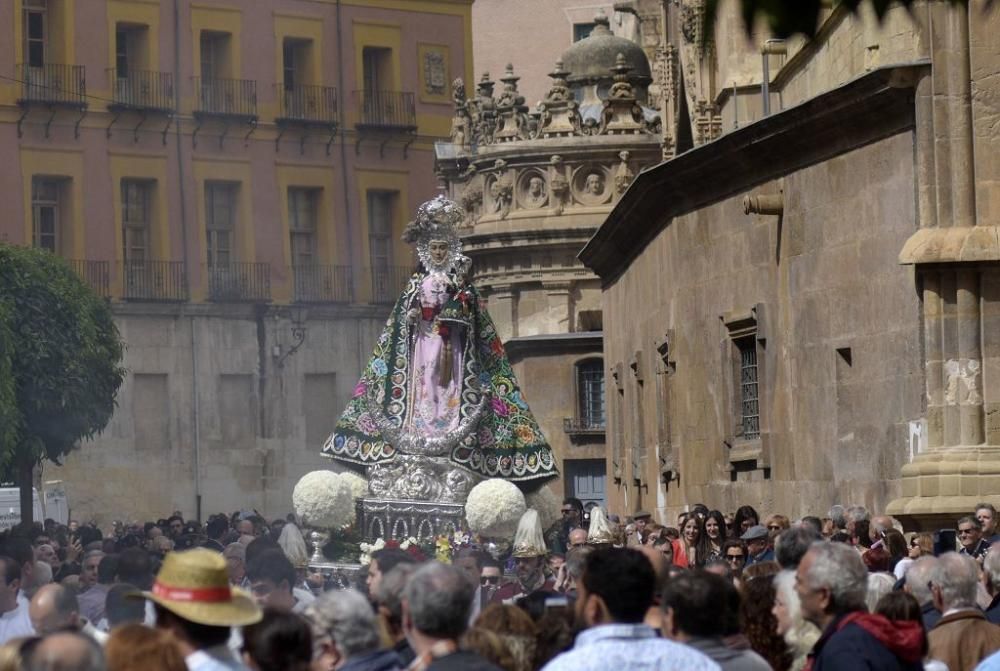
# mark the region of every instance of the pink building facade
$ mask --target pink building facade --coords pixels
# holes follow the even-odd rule
[[[449,83],[458,76],[471,80],[471,0],[306,0],[198,2],[187,0],[0,0],[0,187],[6,215],[0,220],[0,241],[47,248],[70,261],[93,287],[111,301],[127,344],[129,374],[110,427],[57,468],[47,464],[42,480],[61,479],[73,508],[83,516],[145,517],[179,509],[189,516],[250,507],[272,514],[288,511],[292,485],[307,471],[324,465],[317,454],[414,259],[399,235],[416,205],[436,194],[432,142],[448,135],[452,109]]]

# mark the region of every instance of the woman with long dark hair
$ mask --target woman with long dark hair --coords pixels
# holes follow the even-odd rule
[[[726,540],[726,527],[724,515],[719,510],[712,510],[708,514],[703,523],[704,532],[699,542],[698,556],[700,564],[703,565],[708,562],[722,558],[722,547]]]
[[[738,508],[734,517],[734,523],[735,535],[738,537],[745,533],[751,527],[759,524],[760,516],[752,506],[746,505]]]
[[[697,514],[691,514],[686,519],[681,530],[681,537],[679,543],[680,548],[686,560],[686,565],[690,567],[703,566],[705,559],[699,552],[699,545],[704,535],[704,522]]]

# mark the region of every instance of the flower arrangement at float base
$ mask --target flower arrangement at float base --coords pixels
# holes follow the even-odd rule
[[[293,506],[297,515],[310,526],[333,530],[337,530],[351,523],[354,513],[354,500],[349,483],[339,474],[324,469],[305,474],[295,485],[292,496]]]
[[[479,483],[470,491],[465,505],[466,520],[472,532],[483,537],[508,539],[512,538],[520,518],[527,509],[525,497],[519,488],[510,481],[497,478],[492,478]]]
[[[368,492],[368,481],[361,476],[351,471],[346,471],[339,474],[340,477],[350,490],[351,494],[351,502],[349,519],[348,523],[353,525],[356,521],[356,509],[355,500],[359,498],[364,498]]]

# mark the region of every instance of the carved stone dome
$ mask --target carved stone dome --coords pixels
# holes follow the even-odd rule
[[[615,66],[617,56],[620,52],[631,69],[628,79],[631,83],[644,89],[652,81],[650,65],[645,53],[639,45],[627,38],[616,36],[611,32],[608,17],[601,12],[595,18],[595,26],[589,36],[573,44],[561,55],[564,68],[571,73],[567,79],[571,87],[602,82],[610,82],[612,78],[611,68]]]

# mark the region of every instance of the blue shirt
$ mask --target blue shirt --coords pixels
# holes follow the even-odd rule
[[[584,631],[578,635],[573,649],[559,655],[543,667],[543,671],[646,671],[719,671],[720,667],[706,656],[690,647],[657,636],[652,628],[643,624],[609,624],[596,626]]]
[[[996,652],[985,658],[975,669],[975,671],[1000,671],[1000,652]]]

